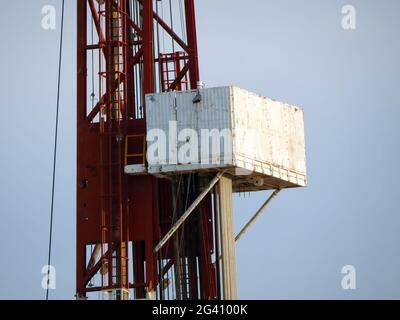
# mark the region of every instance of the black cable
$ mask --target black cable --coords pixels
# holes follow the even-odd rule
[[[173,33],[174,31],[174,24],[173,15],[172,0],[169,0],[170,17],[171,25],[171,29]],[[173,38],[171,38],[172,40],[172,53],[175,53],[175,43]]]
[[[50,299],[49,298],[49,280],[51,260],[52,239],[53,227],[54,207],[56,172],[57,149],[58,135],[59,110],[60,100],[60,89],[61,77],[62,55],[63,41],[64,19],[64,10],[65,0],[62,0],[62,14],[61,23],[60,46],[59,57],[58,78],[57,99],[56,116],[55,137],[54,144],[53,167],[52,187],[51,204],[50,226],[49,237],[48,260],[47,284],[46,293],[46,300]]]
[[[187,40],[186,27],[186,22],[183,11],[183,5],[182,0],[179,0],[179,6],[181,22],[181,26],[183,39],[187,44]]]

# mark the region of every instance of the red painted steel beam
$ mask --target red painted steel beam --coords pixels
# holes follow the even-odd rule
[[[143,67],[144,71],[143,78],[143,93],[146,94],[155,93],[155,81],[154,58],[154,34],[153,11],[153,0],[145,0],[141,2],[143,7],[142,13],[143,45]]]
[[[96,117],[100,110],[101,105],[107,104],[109,100],[109,95],[105,94],[99,101],[87,117],[87,122],[89,123]],[[141,57],[142,57],[143,51],[144,50],[140,49],[139,50],[130,63],[126,72],[128,72],[132,71],[133,66],[139,62]],[[125,80],[125,75],[123,74],[118,77],[120,78],[115,81],[112,92],[114,92],[117,88],[118,83],[123,83]]]
[[[181,82],[181,81],[187,73],[188,72],[190,68],[190,64],[188,62],[182,69],[172,84],[170,85],[169,90],[169,91],[173,91],[176,90],[176,89]]]
[[[83,156],[83,144],[81,138],[84,134],[86,113],[87,93],[87,53],[86,49],[87,41],[87,5],[86,0],[79,0],[77,3],[77,174],[78,182],[84,169],[80,160]],[[80,194],[78,186],[77,193],[77,224],[76,261],[76,289],[78,295],[83,295],[85,270],[86,264],[86,248],[81,235],[84,232],[82,224],[80,222],[81,217],[80,216],[81,212],[79,210]]]
[[[190,69],[189,74],[190,72],[190,85],[192,90],[197,89],[197,84],[200,79],[199,68],[198,48],[197,43],[196,23],[195,14],[195,9],[194,0],[185,0],[186,29],[188,41],[188,52],[190,59],[189,58]]]
[[[103,49],[105,47],[101,44],[90,44],[92,45],[88,45],[87,44],[86,49],[89,50]],[[143,44],[142,41],[138,40],[140,41],[129,41],[126,43],[130,46],[138,46]],[[114,42],[114,44],[117,44],[119,42]]]
[[[158,24],[171,36],[174,41],[176,41],[181,48],[187,52],[189,51],[188,45],[179,37],[165,21],[155,12],[153,12],[154,17]]]
[[[174,264],[174,260],[172,259],[170,259],[167,264],[163,267],[160,273],[160,276],[163,277],[164,277],[166,273],[167,275],[167,272],[171,269]]]
[[[216,298],[216,274],[211,259],[213,238],[212,225],[209,221],[211,217],[209,216],[211,211],[211,193],[202,202],[200,205],[200,221],[201,229],[200,244],[201,248],[202,258],[200,262],[202,271],[203,289],[203,299],[212,300]]]
[[[86,275],[85,275],[83,284],[86,286],[102,267],[103,260],[109,255],[109,251],[107,251],[99,260],[93,267],[88,270],[86,270]]]
[[[93,0],[88,0],[89,5],[93,19],[98,35],[99,39],[99,42],[104,42],[105,40],[104,34],[103,34],[100,22],[100,18],[99,18],[97,10]]]
[[[154,18],[165,31],[181,46],[183,50],[188,51],[188,47],[186,43],[180,38],[164,20],[154,11],[153,12],[153,16]],[[143,0],[138,0],[139,3],[143,4]],[[147,1],[148,0],[144,0],[146,4]]]

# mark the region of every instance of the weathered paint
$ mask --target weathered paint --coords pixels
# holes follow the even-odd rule
[[[175,147],[179,148],[184,144],[191,144],[191,141],[185,141],[177,142],[176,133],[169,133],[169,124],[172,120],[177,122],[177,133],[184,129],[193,129],[200,138],[202,129],[216,129],[220,131],[227,129],[232,132],[231,151],[226,152],[221,139],[219,152],[209,152],[212,164],[202,164],[200,159],[184,163],[175,163],[169,153],[160,161],[149,160],[148,167],[149,173],[157,175],[167,175],[190,171],[199,173],[230,168],[229,172],[234,178],[234,187],[236,191],[245,191],[292,187],[302,187],[307,186],[304,126],[304,113],[301,108],[269,99],[239,88],[231,87],[210,88],[185,92],[173,92],[148,95],[146,100],[147,108],[147,132],[153,129],[161,129],[167,134],[167,140],[174,143],[167,148]],[[201,97],[200,102],[194,104],[193,99],[200,93]],[[201,141],[197,147],[201,156]]]

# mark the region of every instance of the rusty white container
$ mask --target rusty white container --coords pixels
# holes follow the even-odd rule
[[[159,176],[193,172],[204,174],[224,170],[233,177],[234,191],[252,191],[278,188],[303,187],[307,185],[304,125],[304,114],[301,108],[269,99],[239,88],[232,87],[208,88],[185,92],[173,92],[148,95],[146,99],[147,112],[148,172]]]

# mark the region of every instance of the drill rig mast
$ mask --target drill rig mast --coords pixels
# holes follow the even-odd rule
[[[162,179],[146,174],[134,176],[125,174],[124,167],[128,164],[146,165],[146,114],[145,95],[160,92],[198,89],[199,72],[194,0],[109,0],[77,0],[77,217],[77,274],[76,278],[77,298],[85,299],[95,292],[106,293],[114,299],[219,299],[220,295],[218,265],[212,262],[215,249],[215,234],[219,228],[213,222],[213,203],[211,193],[205,197],[194,215],[186,222],[184,226],[157,254],[153,249],[200,192],[202,180],[195,174],[182,175],[169,179]],[[180,5],[182,31],[177,33],[172,12]],[[168,8],[171,14],[168,20],[163,15]]]

